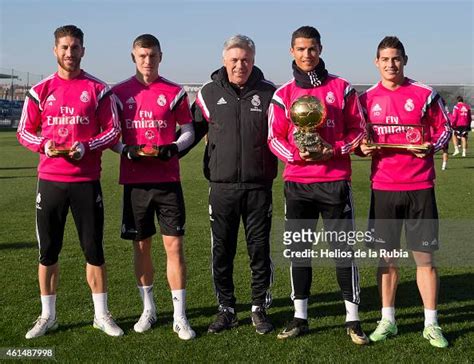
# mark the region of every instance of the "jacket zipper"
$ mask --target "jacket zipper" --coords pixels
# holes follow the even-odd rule
[[[242,163],[241,152],[242,139],[241,130],[241,119],[240,121],[241,113],[241,97],[237,97],[238,107],[237,123],[238,139],[237,161],[237,171],[238,175],[237,176],[237,180],[240,184],[241,180],[241,172],[242,168],[241,163]]]

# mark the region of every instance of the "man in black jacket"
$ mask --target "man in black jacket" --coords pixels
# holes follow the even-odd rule
[[[267,146],[266,140],[268,131],[267,112],[275,87],[272,83],[265,80],[262,71],[254,66],[255,52],[255,44],[249,37],[236,35],[224,42],[223,59],[224,66],[211,75],[212,81],[202,87],[193,106],[194,121],[198,136],[196,141],[208,131],[208,139],[204,159],[204,174],[210,182],[209,207],[212,235],[212,274],[219,305],[219,311],[215,320],[209,327],[208,332],[215,333],[237,326],[233,278],[233,262],[236,252],[237,238],[241,217],[244,225],[252,277],[252,321],[258,334],[263,334],[273,331],[273,326],[265,313],[272,300],[269,289],[271,284],[273,267],[270,257],[270,234],[272,210],[272,183],[277,173],[277,161]]]

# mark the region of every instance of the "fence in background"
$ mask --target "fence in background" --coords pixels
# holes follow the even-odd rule
[[[0,127],[16,127],[16,126],[21,115],[21,111],[26,93],[30,87],[43,79],[43,75],[28,72],[24,72],[13,69],[3,68],[0,67]]]

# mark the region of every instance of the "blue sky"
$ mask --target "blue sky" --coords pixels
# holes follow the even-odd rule
[[[301,25],[314,25],[322,35],[323,57],[330,72],[341,76],[354,83],[374,83],[379,79],[373,61],[377,44],[386,35],[397,35],[404,43],[409,59],[405,74],[424,83],[474,84],[473,1],[384,1],[367,0],[355,1],[280,1],[276,0],[210,1],[177,1],[47,0],[0,0],[0,67],[47,75],[57,70],[52,51],[54,29],[61,25],[73,23],[82,28],[85,34],[86,53],[82,66],[90,73],[108,82],[117,82],[130,76],[135,71],[129,55],[132,41],[139,34],[152,33],[161,40],[164,57],[160,70],[161,75],[178,82],[205,82],[213,70],[221,66],[222,45],[227,38],[236,33],[248,35],[256,42],[257,49],[256,64],[263,70],[266,77],[276,83],[283,83],[291,77],[289,46],[291,33]]]

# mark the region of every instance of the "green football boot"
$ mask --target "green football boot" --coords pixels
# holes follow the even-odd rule
[[[428,340],[432,346],[439,348],[444,348],[448,347],[448,342],[443,335],[440,327],[436,325],[428,325],[423,331],[423,337]]]
[[[395,323],[392,324],[389,320],[382,318],[383,319],[378,322],[378,325],[374,332],[371,333],[369,337],[371,341],[375,342],[382,341],[386,340],[389,337],[397,335],[398,331],[397,327]]]

